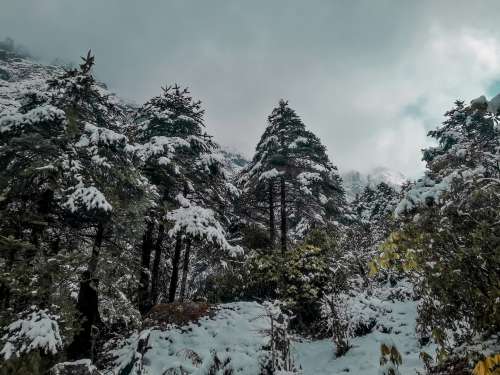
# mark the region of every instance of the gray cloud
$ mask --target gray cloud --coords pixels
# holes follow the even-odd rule
[[[121,96],[139,103],[158,93],[162,85],[173,82],[189,86],[194,96],[205,102],[207,128],[222,144],[232,146],[250,156],[266,123],[266,117],[280,98],[287,98],[309,128],[318,134],[327,146],[332,160],[342,169],[355,168],[365,170],[381,164],[415,176],[421,171],[420,149],[429,143],[424,134],[442,120],[442,115],[458,97],[467,100],[486,92],[500,77],[500,32],[496,26],[500,5],[497,0],[474,2],[467,1],[293,1],[208,1],[174,0],[170,1],[90,0],[82,1],[52,0],[15,0],[0,4],[0,37],[8,35],[28,47],[36,55],[48,61],[55,57],[74,61],[90,47],[96,54],[96,75]]]

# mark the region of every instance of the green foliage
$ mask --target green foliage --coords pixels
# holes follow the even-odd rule
[[[415,279],[420,293],[424,297],[419,314],[419,322],[426,327],[440,327],[458,333],[466,333],[469,327],[478,332],[497,332],[500,327],[500,308],[497,301],[500,296],[499,271],[500,267],[498,251],[500,245],[499,237],[486,222],[469,223],[467,227],[463,226],[463,219],[457,216],[455,220],[443,221],[442,211],[431,210],[420,215],[418,221],[406,225],[400,231],[394,232],[382,246],[382,253],[376,260],[373,268],[396,268],[407,273]],[[436,341],[444,345],[445,341],[441,339]]]
[[[280,235],[301,241],[308,231],[331,220],[343,221],[345,205],[344,189],[336,168],[329,159],[325,147],[317,136],[307,129],[301,119],[285,100],[281,100],[268,117],[268,124],[257,145],[252,161],[240,171],[238,182],[242,189],[244,206],[250,206],[248,214],[254,221],[264,224],[274,233],[272,219],[274,212],[281,203],[279,194],[284,194],[287,225],[289,232]]]
[[[277,251],[263,254],[257,254],[248,260],[249,277],[249,284],[247,288],[247,293],[260,298],[278,298],[283,301],[286,308],[292,311],[294,318],[291,323],[294,328],[310,332],[315,332],[315,325],[320,321],[320,301],[329,288],[329,259],[327,250],[308,244],[303,244],[292,248],[284,255]]]
[[[7,360],[0,363],[0,375],[24,375],[45,374],[57,361],[56,357],[42,353],[38,350],[36,350],[24,355]]]
[[[422,297],[418,320],[420,333],[432,337],[440,347],[440,357],[444,359],[452,342],[459,343],[470,339],[476,334],[488,336],[500,330],[500,189],[500,174],[499,163],[500,137],[496,118],[483,110],[464,106],[463,102],[457,102],[455,107],[447,113],[448,117],[441,127],[428,134],[437,139],[440,146],[424,150],[424,159],[427,163],[428,170],[425,178],[410,186],[398,210],[400,214],[401,228],[393,232],[381,247],[382,252],[371,265],[372,271],[390,268],[406,272],[414,281],[418,294]],[[453,336],[454,340],[450,341],[448,336]]]

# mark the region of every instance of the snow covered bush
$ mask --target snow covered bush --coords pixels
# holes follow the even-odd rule
[[[347,301],[344,294],[332,293],[322,299],[322,316],[325,321],[326,330],[330,332],[332,340],[336,349],[335,354],[337,358],[345,354],[349,349],[349,333],[350,319],[346,308],[347,304]]]
[[[272,302],[265,302],[263,306],[265,313],[270,322],[270,326],[267,332],[269,339],[269,344],[265,347],[269,352],[268,356],[262,365],[262,373],[275,374],[291,375],[300,373],[295,363],[291,350],[291,337],[288,331],[290,322],[290,317],[284,312],[280,306],[280,302],[276,301]]]
[[[58,317],[52,315],[45,310],[35,310],[28,313],[22,318],[14,322],[7,326],[5,335],[2,337],[3,347],[0,353],[6,361],[12,357],[17,357],[35,350],[40,350],[42,353],[56,355],[62,348],[63,344],[59,330]]]
[[[19,315],[19,319],[11,323],[4,328],[3,335],[0,340],[0,353],[2,365],[0,368],[0,374],[24,374],[43,373],[53,364],[56,357],[63,349],[63,342],[62,335],[60,331],[59,321],[60,317],[52,314],[47,310],[42,310],[32,307],[32,309]]]

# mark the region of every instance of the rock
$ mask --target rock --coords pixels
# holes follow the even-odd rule
[[[82,359],[77,361],[71,362],[67,362],[59,363],[54,366],[49,370],[48,375],[99,375],[97,368],[93,365],[90,359]]]

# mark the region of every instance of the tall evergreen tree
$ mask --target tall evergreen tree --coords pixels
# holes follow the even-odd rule
[[[116,257],[128,246],[122,243],[126,237],[124,231],[147,203],[142,199],[146,196],[147,182],[135,167],[133,149],[122,132],[124,117],[121,109],[92,76],[93,57],[89,52],[78,69],[70,69],[47,81],[41,91],[26,93],[17,112],[3,115],[0,121],[1,142],[0,163],[4,167],[0,179],[3,200],[0,208],[11,218],[1,222],[0,242],[9,249],[8,254],[20,250],[12,257],[13,261],[22,254],[26,262],[39,270],[38,287],[31,282],[26,285],[40,300],[30,299],[41,307],[53,305],[54,298],[68,298],[72,282],[78,282],[74,275],[67,272],[71,269],[86,268],[82,276],[77,305],[82,329],[75,337],[72,354],[76,356],[90,356],[92,326],[100,321],[97,280],[102,274],[98,265],[102,249],[110,247]],[[118,228],[122,229],[119,239],[113,235]]]
[[[159,270],[162,248],[160,239],[164,236],[166,224],[170,223],[175,226],[167,234],[175,239],[168,299],[169,303],[174,301],[178,287],[183,243],[187,244],[184,250],[184,274],[182,280],[186,281],[192,240],[201,238],[199,225],[213,228],[217,231],[222,228],[216,217],[224,220],[224,203],[230,186],[226,178],[221,162],[217,156],[217,146],[204,130],[203,117],[204,112],[199,101],[194,101],[187,90],[176,85],[164,88],[162,94],[149,100],[139,111],[137,117],[137,141],[142,143],[138,150],[144,160],[143,169],[152,184],[156,186],[159,194],[159,201],[156,216],[160,220],[153,264],[151,295],[153,304],[157,300]],[[197,221],[196,213],[205,212],[203,207],[211,207],[215,212],[213,219],[206,222]],[[144,261],[142,274],[147,275],[149,261]],[[149,280],[144,276],[142,287],[146,291]],[[150,254],[152,248],[148,246]]]
[[[49,257],[58,253],[61,225],[61,219],[62,174],[67,147],[66,136],[66,119],[63,111],[47,103],[47,98],[42,92],[29,92],[22,99],[22,104],[17,111],[0,114],[0,214],[2,218],[0,225],[0,249],[5,261],[4,277],[0,282],[3,291],[0,303],[3,307],[2,311],[7,312],[14,307],[22,310],[28,304],[36,303],[46,307],[52,303],[50,288],[50,276],[48,262]],[[36,289],[35,297],[29,301],[24,297],[31,294]],[[38,282],[34,284],[27,280],[35,275]]]
[[[340,219],[345,204],[344,191],[336,168],[329,160],[325,148],[314,134],[306,129],[302,121],[288,105],[286,101],[281,100],[268,118],[268,125],[257,146],[255,154],[251,162],[240,174],[239,181],[248,200],[256,209],[255,219],[265,222],[268,227],[271,245],[274,246],[275,229],[275,210],[279,208],[280,214],[280,245],[282,252],[286,251],[290,231],[293,237],[300,237],[313,227],[329,220]],[[264,206],[268,212],[267,219],[259,212]],[[279,201],[274,197],[279,196]]]
[[[66,220],[71,226],[83,231],[94,231],[90,257],[86,271],[82,276],[77,306],[84,318],[83,329],[74,339],[73,354],[79,357],[90,349],[91,326],[99,319],[97,288],[95,281],[98,277],[98,265],[106,238],[111,239],[117,226],[123,228],[124,215],[130,222],[141,210],[141,201],[148,189],[147,182],[135,166],[133,151],[123,131],[125,118],[122,109],[105,93],[95,80],[92,74],[94,58],[89,52],[78,69],[71,69],[48,82],[50,103],[64,111],[67,119],[68,152],[63,163],[63,189],[62,206],[65,210]]]

